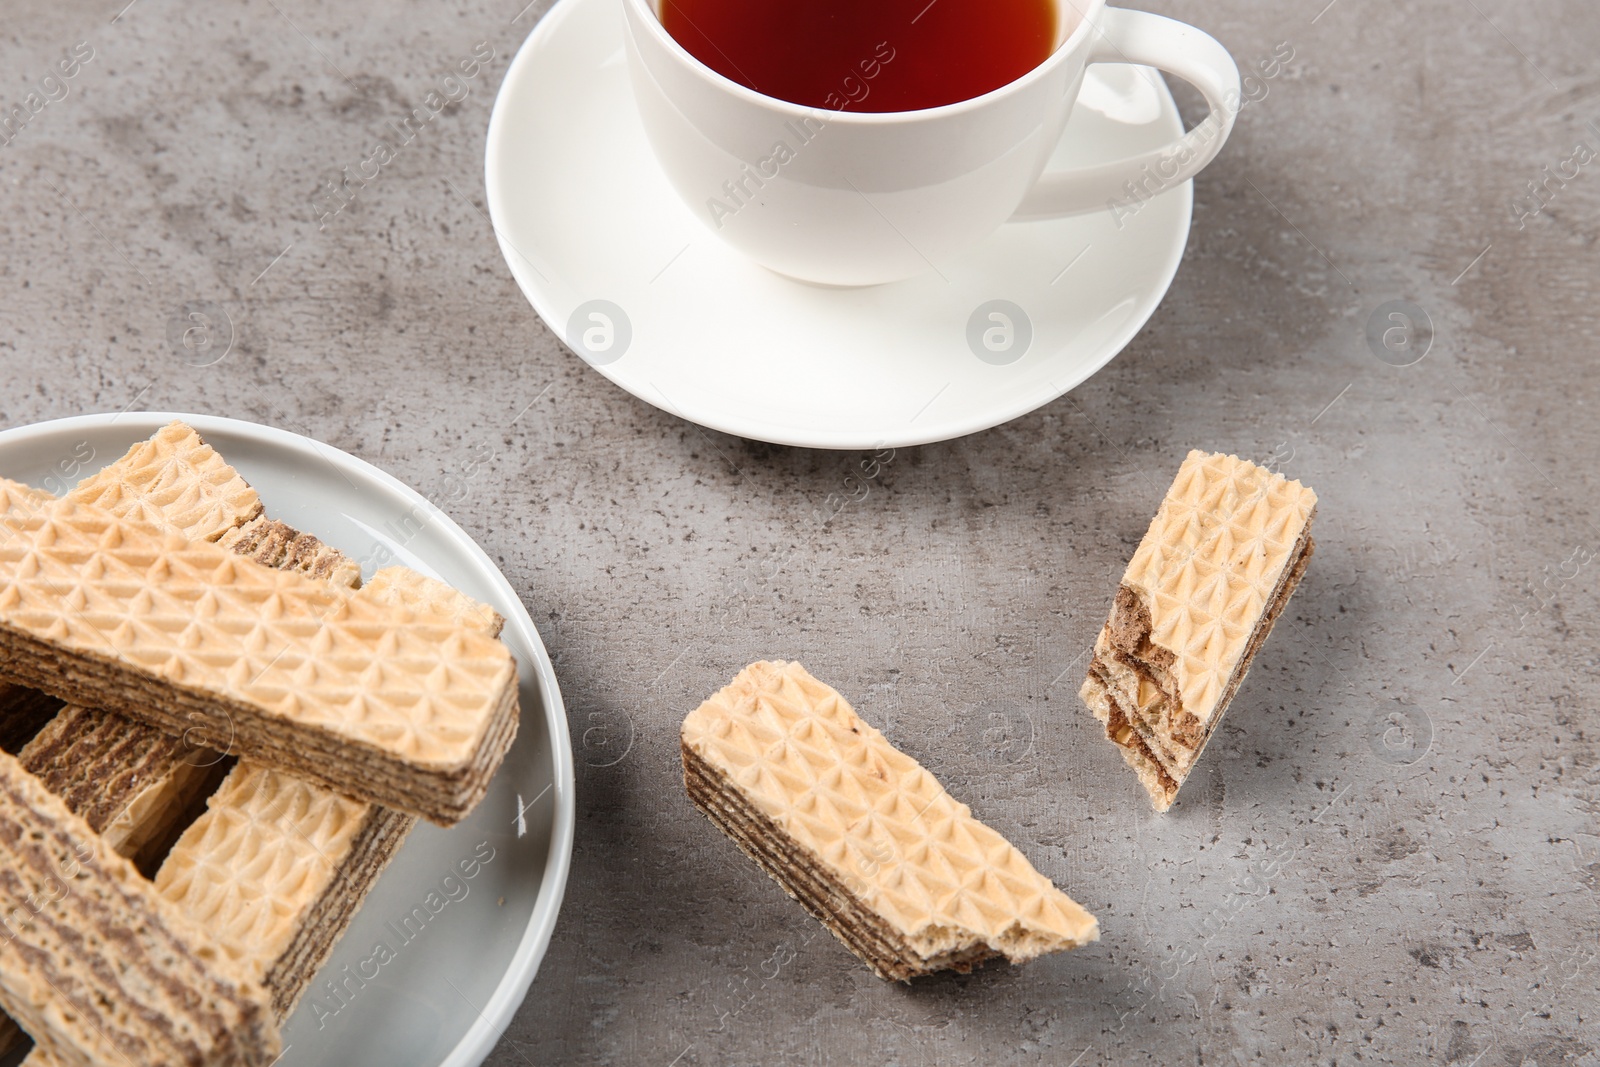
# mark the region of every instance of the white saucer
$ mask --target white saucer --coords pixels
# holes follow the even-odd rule
[[[575,812],[573,759],[563,703],[550,660],[522,601],[488,556],[462,529],[416,492],[363,460],[287,431],[222,417],[131,412],[69,418],[0,432],[0,474],[60,493],[175,418],[186,421],[258,490],[268,513],[364,561],[382,544],[393,560],[442,579],[495,608],[506,620],[502,637],[519,662],[521,719],[518,736],[484,799],[465,820],[448,829],[421,822],[390,863],[283,1029],[284,1052],[275,1067],[373,1067],[406,1064],[476,1067],[488,1056],[527,993],[551,937],[570,866]],[[456,877],[440,894],[441,879],[486,856],[469,880]],[[367,980],[347,978],[346,967],[377,972]],[[372,965],[378,943],[389,945],[391,958]],[[401,927],[420,905],[426,922]]]
[[[795,282],[758,267],[719,242],[681,203],[655,161],[636,113],[625,58],[623,12],[617,0],[560,0],[535,28],[508,70],[491,118],[486,151],[487,202],[503,253],[525,295],[551,328],[579,352],[584,349],[573,318],[602,329],[591,336],[597,349],[608,341],[604,322],[587,317],[596,308],[611,319],[610,349],[585,357],[613,382],[647,402],[707,427],[778,444],[828,448],[903,446],[953,438],[1003,423],[1059,397],[1107,363],[1142,327],[1169,287],[1186,243],[1193,200],[1190,182],[1166,191],[1117,222],[1109,211],[1064,220],[1007,224],[976,250],[917,279],[867,289],[831,289]],[[1078,164],[1108,161],[1167,144],[1182,133],[1180,116],[1160,76],[1146,68],[1103,64],[1092,68],[1056,158]],[[998,352],[983,347],[984,331],[1005,327],[978,310],[995,300],[1023,309],[1032,330],[989,335]]]

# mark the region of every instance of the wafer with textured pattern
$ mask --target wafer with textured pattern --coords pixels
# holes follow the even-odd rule
[[[792,662],[754,663],[686,718],[681,730],[686,786],[694,803],[792,896],[883,978],[902,980],[944,969],[966,971],[980,961],[999,955],[1020,963],[1050,952],[1075,948],[1099,938],[1096,919],[1031,866],[1017,849],[948,794],[935,777],[859,717],[841,695]]]
[[[265,991],[240,973],[174,905],[162,899],[135,869],[8,754],[0,754],[0,913],[5,916],[0,946],[0,1002],[39,1043],[47,1061],[77,1067],[122,1063],[144,1067],[264,1067],[276,1058],[280,1045]]]
[[[0,479],[0,673],[72,702],[123,712],[177,734],[200,725],[244,755],[346,793],[452,825],[476,805],[514,736],[517,705],[516,666],[504,644],[467,625],[397,610],[378,597],[341,590],[297,573],[269,569],[213,544],[194,541],[87,505],[64,501],[42,508],[16,504],[15,484]]]
[[[415,819],[380,806],[354,801],[317,786],[242,761],[208,802],[208,810],[180,838],[157,876],[157,886],[218,937],[223,949],[266,983],[280,1018],[288,1015],[354,915],[364,897],[413,826]],[[480,628],[486,635],[499,631],[498,614],[448,586],[412,572],[381,571],[365,588],[370,596]]]
[[[1129,564],[1080,693],[1144,785],[1158,811],[1168,810],[1250,667],[1251,662],[1304,573],[1314,547],[1310,532],[1317,496],[1309,488],[1237,457],[1191,450]]]
[[[273,993],[275,1013],[284,1018],[413,823],[411,817],[349,798],[266,768],[240,763],[211,797],[205,814],[187,829],[160,868],[155,887],[212,935],[226,954]]]
[[[80,482],[66,497],[69,501],[92,505],[117,515],[177,529],[192,540],[215,541],[229,531],[258,517],[263,506],[254,489],[188,425],[176,420],[155,433],[150,439],[133,445],[123,457]]]

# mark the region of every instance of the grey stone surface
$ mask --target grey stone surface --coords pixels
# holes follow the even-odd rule
[[[1520,225],[1512,203],[1577,146],[1600,147],[1600,18],[1589,0],[1162,0],[1152,6],[1211,30],[1246,67],[1288,41],[1296,57],[1242,116],[1219,162],[1201,176],[1189,250],[1169,296],[1141,335],[1103,373],[1043,409],[996,430],[894,454],[864,497],[830,517],[830,494],[859,494],[861,455],[785,450],[702,431],[620,393],[581,362],[536,318],[510,279],[483,215],[481,156],[490,103],[511,52],[547,6],[517,0],[320,5],[309,0],[9,0],[0,16],[0,96],[9,110],[80,40],[95,56],[0,154],[0,425],[129,407],[215,412],[285,426],[361,455],[428,493],[456,483],[486,445],[496,453],[454,512],[522,593],[557,664],[578,755],[579,819],[572,879],[555,939],[530,996],[489,1063],[1600,1063],[1600,386],[1593,370],[1600,287],[1600,164],[1587,165]],[[801,658],[1101,918],[1104,940],[1021,969],[994,967],[906,986],[881,984],[703,821],[681,795],[676,725],[744,663],[760,656]],[[1194,445],[1271,461],[1319,491],[1318,553],[1309,574],[1175,809],[1155,814],[1074,690],[1117,580],[1173,471]],[[375,133],[482,40],[497,56],[446,112],[324,229],[312,207],[321,185],[363,158]],[[1419,362],[1377,358],[1365,340],[1368,317],[1393,299],[1424,309],[1435,335]],[[233,351],[170,344],[169,325],[199,303],[225,310]]]

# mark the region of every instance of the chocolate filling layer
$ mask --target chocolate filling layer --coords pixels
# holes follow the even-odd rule
[[[1110,712],[1106,724],[1107,736],[1118,745],[1136,752],[1149,762],[1162,788],[1169,793],[1175,793],[1179,786],[1130,720],[1117,701],[1108,690],[1106,696]]]
[[[342,553],[326,545],[317,538],[263,515],[223,537],[221,545],[268,567],[299,572],[353,587],[357,583],[345,580],[352,575],[359,580],[359,569]]]
[[[1151,762],[1164,789],[1174,794],[1216,727],[1258,652],[1305,572],[1315,547],[1310,531],[1315,508],[1303,527],[1297,546],[1212,713],[1204,723],[1183,705],[1171,669],[1177,657],[1150,641],[1153,624],[1148,606],[1134,589],[1120,586],[1106,633],[1115,662],[1161,692],[1161,697],[1148,713],[1130,712],[1115,699],[1111,668],[1098,653],[1089,667],[1104,686],[1111,711],[1106,725],[1108,738]],[[1187,759],[1176,760],[1158,751],[1164,741],[1187,750]]]

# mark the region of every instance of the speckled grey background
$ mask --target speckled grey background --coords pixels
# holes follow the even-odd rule
[[[567,901],[541,975],[490,1064],[1353,1063],[1600,1064],[1600,782],[1595,735],[1600,534],[1595,336],[1600,305],[1600,160],[1514,207],[1584,144],[1600,150],[1600,15],[1589,0],[1160,1],[1152,6],[1211,30],[1247,68],[1288,41],[1296,52],[1199,182],[1190,248],[1167,300],[1124,354],[1072,395],[997,430],[895,454],[861,498],[824,523],[815,518],[866,457],[768,447],[700,430],[621,393],[565,350],[517,292],[482,214],[481,154],[494,89],[545,3],[135,0],[9,0],[0,14],[0,97],[10,109],[80,40],[95,55],[0,153],[0,424],[135,407],[219,413],[285,426],[346,448],[437,497],[470,478],[475,497],[450,508],[521,591],[557,664],[578,757],[578,837]],[[1029,965],[891,987],[876,980],[692,811],[682,795],[675,739],[680,718],[749,659],[801,657],[1101,918],[1099,945]],[[1158,818],[1074,694],[1123,565],[1180,460],[1191,446],[1237,451],[1308,481],[1321,495],[1316,560],[1179,804]],[[323,230],[312,207],[320,189],[481,40],[497,54],[456,103]],[[1435,334],[1422,360],[1378,359],[1364,337],[1369,317],[1391,299],[1424,310]],[[232,323],[232,352],[170,344],[169,326],[204,304]]]

